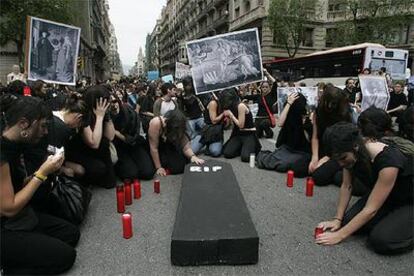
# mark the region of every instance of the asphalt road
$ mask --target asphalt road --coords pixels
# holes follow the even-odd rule
[[[152,181],[142,181],[142,198],[126,208],[133,215],[133,237],[127,240],[122,237],[121,215],[116,212],[116,203],[115,190],[94,189],[88,216],[81,228],[82,234],[80,242],[77,248],[78,256],[74,266],[66,275],[414,275],[414,257],[413,253],[390,257],[378,255],[366,249],[366,237],[351,237],[339,245],[330,247],[319,246],[314,243],[313,232],[317,223],[334,215],[339,190],[335,186],[315,187],[313,197],[309,198],[304,195],[305,180],[296,178],[292,189],[285,186],[286,175],[249,167],[249,163],[242,163],[239,158],[228,160],[219,157],[232,165],[260,238],[259,259],[258,265],[181,267],[172,266],[170,260],[170,242],[181,185],[181,176],[167,176],[161,180],[161,191],[159,195],[153,193]],[[261,139],[263,149],[274,149],[274,143],[269,140]]]

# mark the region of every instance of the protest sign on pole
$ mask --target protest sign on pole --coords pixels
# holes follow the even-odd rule
[[[318,88],[316,87],[278,87],[277,90],[277,94],[278,102],[277,100],[278,108],[279,117],[287,101],[288,96],[293,93],[298,92],[296,93],[301,93],[306,99],[306,103],[308,111],[313,111],[316,109],[318,102]]]
[[[390,96],[388,90],[387,82],[384,76],[368,75],[359,75],[359,81],[362,93],[362,101],[361,106],[362,112],[371,106],[373,106],[385,110],[387,110],[389,100]]]
[[[187,52],[196,94],[201,94],[215,91],[263,80],[262,63],[258,32],[257,28],[240,31],[215,36],[187,42]]]
[[[178,62],[176,62],[175,74],[175,78],[181,80],[188,76],[191,76],[191,67],[188,65]]]
[[[76,79],[77,62],[80,39],[80,28],[34,17],[28,17],[28,25],[29,38],[26,42],[26,59],[28,78],[30,80],[42,80],[46,82],[67,85],[75,85]]]

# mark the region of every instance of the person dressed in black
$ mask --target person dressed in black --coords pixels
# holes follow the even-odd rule
[[[331,85],[327,85],[319,101],[318,106],[312,120],[313,127],[311,143],[312,153],[312,158],[308,170],[312,175],[316,185],[323,186],[331,184],[335,184],[340,185],[339,173],[341,170],[337,161],[331,160],[326,154],[324,144],[320,142],[326,129],[336,123],[342,121],[351,122],[351,114],[348,100],[344,93],[338,88]]]
[[[203,164],[204,160],[197,157],[191,149],[190,141],[186,133],[186,118],[182,112],[177,109],[168,111],[165,115],[153,118],[150,123],[148,133],[148,137],[150,148],[150,152],[157,176],[166,176],[167,174],[166,168],[173,174],[182,174],[185,166],[188,160],[197,164]]]
[[[396,122],[399,123],[400,119],[399,119],[403,111],[407,108],[408,104],[407,98],[405,94],[403,92],[403,88],[401,84],[397,83],[394,87],[393,91],[390,94],[390,99],[388,105],[387,111],[390,115],[392,117],[396,117]]]
[[[223,109],[224,116],[228,118],[234,125],[230,138],[224,145],[223,152],[225,158],[234,158],[241,155],[241,162],[249,162],[250,154],[257,154],[260,150],[261,146],[256,134],[256,129],[254,125],[252,113],[245,103],[241,103],[239,98],[233,89],[224,90],[220,100],[220,104]]]
[[[46,31],[42,31],[41,36],[37,44],[38,58],[38,62],[39,74],[43,74],[47,73],[47,68],[48,68],[53,65],[52,55],[54,48],[48,38],[49,34],[50,33]]]
[[[311,151],[310,140],[312,136],[312,125],[307,114],[306,99],[301,93],[293,93],[288,96],[287,101],[282,112],[281,113],[278,122],[279,127],[281,127],[276,144],[276,148],[273,152],[269,151],[261,151],[257,157],[257,167],[264,169],[275,170],[278,172],[285,172],[292,169],[295,173],[295,176],[302,177],[308,175],[308,167],[311,157]]]
[[[88,114],[84,119],[84,123],[83,127],[75,137],[71,139],[65,150],[67,160],[81,165],[85,170],[85,174],[82,180],[87,183],[107,188],[113,188],[116,184],[116,180],[115,173],[111,156],[110,142],[115,138],[115,130],[108,109],[110,105],[110,92],[104,85],[96,85],[87,89],[84,96],[84,100],[88,110]]]
[[[37,189],[43,185],[48,176],[58,170],[64,162],[64,156],[60,154],[48,157],[32,176],[28,176],[21,161],[23,151],[25,146],[31,143],[37,143],[47,132],[47,119],[51,116],[51,112],[42,101],[33,97],[25,97],[19,98],[7,96],[8,98],[0,98],[3,115],[2,120],[6,125],[2,133],[0,147],[0,188],[1,262],[1,267],[6,274],[37,274],[41,275],[61,273],[71,268],[76,258],[76,252],[74,248],[79,240],[80,234],[78,228],[66,221],[56,217],[34,211],[29,204],[30,199]]]
[[[188,120],[187,127],[187,132],[191,140],[195,139],[196,135],[200,135],[202,129],[205,125],[203,114],[205,108],[202,103],[200,99],[194,94],[193,82],[191,77],[185,77],[183,81],[184,94],[179,99],[179,104],[182,108],[183,113],[185,114]]]
[[[111,114],[115,129],[115,135],[114,144],[116,148],[118,156],[118,161],[115,165],[115,170],[117,174],[122,180],[129,179],[142,179],[147,180],[152,178],[155,172],[145,138],[140,135],[140,131],[141,123],[138,114],[128,105],[120,103],[122,102],[113,95],[111,97]]]
[[[154,85],[150,85],[148,89],[149,90],[144,90],[142,96],[138,98],[137,102],[136,109],[140,116],[143,130],[146,135],[148,133],[149,123],[154,116],[153,112],[153,108],[155,100],[155,87]]]
[[[338,161],[343,170],[343,177],[336,214],[332,220],[322,222],[318,225],[326,231],[316,237],[316,243],[324,245],[336,245],[353,234],[368,234],[368,246],[377,253],[391,255],[413,250],[413,232],[414,228],[413,201],[414,189],[413,156],[405,156],[398,148],[373,140],[364,141],[355,125],[344,122],[340,122],[328,128],[324,135],[324,142],[327,146],[329,156]],[[370,191],[367,195],[358,200],[354,205],[347,210],[351,198],[352,188],[352,177],[357,174],[359,179],[363,179],[366,186]]]
[[[217,97],[213,91],[212,95],[213,95],[212,99],[204,111],[204,121],[206,125],[202,130],[200,135],[196,136],[191,142],[191,146],[194,152],[197,153],[205,146],[207,146],[207,150],[206,154],[213,157],[217,157],[221,155],[223,146],[224,134],[224,114],[219,106],[219,101]]]
[[[255,121],[255,126],[258,139],[262,137],[264,132],[266,138],[273,138],[273,132],[271,123],[270,116],[274,116],[275,109],[277,101],[277,84],[272,76],[268,73],[266,69],[263,70],[267,77],[269,81],[263,81],[260,86],[260,93],[258,94],[247,95],[243,97],[243,99],[252,100],[253,102],[258,104],[258,112]]]

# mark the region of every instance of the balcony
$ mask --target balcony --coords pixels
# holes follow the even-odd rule
[[[264,6],[259,6],[242,15],[237,18],[231,22],[230,23],[230,30],[236,30],[247,24],[259,19],[263,18],[267,16],[266,10]]]

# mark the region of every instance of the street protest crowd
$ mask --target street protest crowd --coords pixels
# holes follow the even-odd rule
[[[248,162],[254,153],[257,168],[272,170],[283,173],[293,169],[297,177],[312,176],[316,185],[322,186],[333,184],[340,187],[337,210],[332,219],[318,224],[325,231],[316,237],[315,242],[322,245],[338,244],[353,234],[367,234],[369,247],[377,253],[391,255],[405,252],[413,249],[414,101],[414,76],[405,83],[389,83],[390,99],[387,110],[371,107],[361,112],[361,93],[357,79],[347,79],[344,90],[327,83],[318,84],[319,98],[316,110],[309,110],[306,97],[299,93],[290,94],[282,110],[277,110],[277,88],[296,84],[275,79],[263,68],[266,81],[199,95],[195,94],[191,77],[187,77],[177,83],[126,78],[121,80],[98,83],[78,82],[76,86],[51,85],[39,80],[27,84],[20,75],[1,88],[1,170],[0,174],[1,266],[6,274],[52,274],[61,273],[71,268],[76,258],[75,248],[80,236],[79,225],[86,215],[91,193],[88,187],[92,185],[110,189],[114,188],[119,180],[134,179],[146,180],[169,174],[182,174],[187,163],[204,164],[204,157],[240,158],[241,162]],[[78,202],[65,201],[59,198],[59,191],[65,183],[79,193]],[[262,137],[277,139],[274,151],[260,151]],[[68,216],[64,204],[81,204],[75,216]],[[351,196],[358,196],[359,200],[348,208]],[[231,131],[230,137],[225,141],[224,131]],[[257,107],[257,114],[253,114],[251,107],[255,103]],[[279,128],[277,138],[274,133],[275,128]],[[406,85],[409,97],[403,92]],[[371,74],[368,68],[364,73]]]

